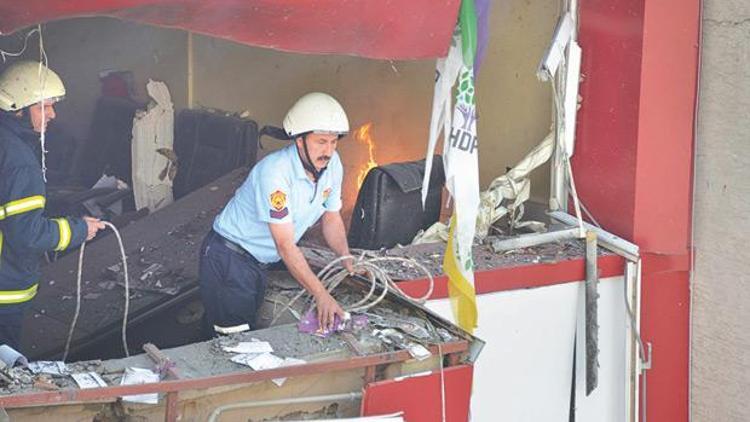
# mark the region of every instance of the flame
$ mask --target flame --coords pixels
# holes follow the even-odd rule
[[[368,161],[361,166],[357,180],[357,189],[360,189],[369,170],[377,166],[377,163],[374,159],[374,142],[370,134],[372,123],[366,123],[357,129],[354,133],[355,139],[360,143],[367,145],[368,151]]]

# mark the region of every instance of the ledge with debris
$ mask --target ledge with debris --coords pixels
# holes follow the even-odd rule
[[[381,302],[352,318],[354,322],[329,335],[316,330],[311,334],[301,324],[287,323],[251,332],[233,334],[203,342],[160,351],[151,346],[148,353],[121,359],[70,363],[48,363],[35,373],[25,367],[2,370],[4,382],[0,381],[0,406],[6,409],[12,418],[43,416],[61,420],[120,416],[141,417],[147,420],[159,420],[170,408],[174,415],[187,411],[198,420],[205,420],[218,406],[248,399],[256,400],[318,394],[357,392],[368,382],[436,370],[464,362],[473,363],[481,350],[482,342],[395,292],[389,292]],[[357,302],[371,289],[365,279],[347,278],[336,290],[338,298],[345,307]],[[137,371],[150,372],[156,382],[140,385],[121,385],[123,378]],[[291,277],[277,273],[270,288],[272,297],[281,298],[288,289]],[[359,407],[331,402],[322,404],[337,417],[358,415]],[[267,408],[252,414],[254,418],[280,418],[279,409]],[[285,406],[284,413],[308,412],[311,407]],[[303,300],[296,305],[299,313],[309,308]],[[160,392],[160,397],[129,397]],[[93,382],[92,388],[79,388],[87,382]],[[156,400],[156,404],[138,404],[149,400]],[[83,377],[91,381],[78,381]]]
[[[209,230],[214,217],[245,178],[247,169],[238,169],[181,199],[170,206],[121,228],[128,258],[130,293],[129,328],[151,320],[165,309],[185,303],[197,297],[197,271],[198,251],[204,234]],[[71,356],[75,357],[78,351],[91,349],[116,337],[123,319],[124,296],[122,268],[115,236],[106,236],[88,245],[83,264],[81,313],[72,342]],[[78,254],[72,253],[45,267],[39,292],[26,316],[23,349],[30,358],[59,358],[62,354],[75,307]],[[584,247],[580,241],[567,241],[497,253],[491,247],[492,236],[488,241],[474,247],[474,263],[478,272],[494,269],[556,263],[584,259]],[[437,276],[442,274],[443,244],[422,244],[375,251],[352,251],[357,255],[408,257],[416,260]],[[403,264],[384,262],[383,266],[394,280],[425,279],[424,273]],[[332,260],[333,254],[327,250],[308,245],[302,249],[313,266],[322,267]],[[185,342],[201,340],[196,329],[192,336],[185,337]],[[133,352],[139,350],[140,344],[135,344]],[[270,296],[266,302],[277,300]]]

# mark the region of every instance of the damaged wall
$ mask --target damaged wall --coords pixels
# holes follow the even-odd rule
[[[702,66],[697,143],[694,221],[694,233],[696,252],[693,291],[691,393],[692,417],[694,421],[733,421],[750,420],[750,409],[746,404],[747,388],[750,383],[750,295],[747,286],[749,281],[747,264],[750,259],[750,250],[747,246],[747,235],[750,231],[750,182],[750,158],[747,135],[750,129],[747,111],[750,107],[750,70],[747,65],[750,54],[750,12],[744,0],[704,0]]]
[[[424,155],[430,111],[434,61],[386,62],[350,57],[299,55],[249,47],[197,35],[194,39],[195,53],[195,105],[235,111],[249,111],[249,115],[260,123],[280,126],[285,113],[300,96],[309,91],[321,91],[329,93],[341,101],[349,117],[351,127],[355,128],[367,122],[373,122],[371,133],[376,144],[375,159],[379,162],[419,159]],[[353,202],[355,195],[354,181],[359,166],[367,160],[367,150],[350,135],[341,142],[339,148],[347,178],[343,196]],[[271,138],[263,138],[262,143],[267,151],[288,144]]]
[[[353,127],[373,121],[372,135],[376,143],[375,159],[380,163],[423,158],[426,149],[432,101],[435,61],[378,61],[353,57],[296,55],[249,47],[207,37],[195,36],[195,104],[235,111],[247,110],[262,123],[279,125],[288,107],[303,93],[313,90],[328,91],[343,102]],[[557,2],[528,2],[523,0],[494,3],[489,23],[490,37],[487,55],[478,80],[480,159],[480,180],[483,187],[519,160],[549,132],[551,97],[548,86],[535,80],[536,67],[553,31],[557,12]],[[367,161],[366,150],[350,137],[339,145],[349,182],[343,189],[350,208],[355,198],[354,180],[360,165]],[[548,195],[549,172],[547,166],[533,174],[533,199],[546,203]],[[278,141],[269,140],[263,143],[269,149],[281,145]]]
[[[381,163],[422,158],[426,148],[432,99],[435,61],[380,61],[344,56],[308,56],[261,49],[196,35],[194,39],[194,105],[240,112],[247,110],[259,124],[279,124],[289,106],[303,93],[313,90],[327,91],[340,99],[346,107],[353,127],[373,121],[372,135],[377,145],[374,159]],[[494,3],[490,23],[490,40],[487,54],[478,83],[480,154],[480,179],[483,187],[519,160],[547,134],[550,126],[551,97],[548,86],[535,79],[536,66],[553,31],[558,9],[558,1],[536,2],[511,0]],[[111,68],[133,70],[138,99],[146,101],[145,84],[149,78],[165,81],[170,88],[176,111],[185,107],[187,100],[187,34],[182,31],[150,27],[108,18],[78,18],[45,25],[45,44],[51,67],[59,72],[68,86],[67,100],[59,105],[58,122],[80,139],[87,137],[95,101],[100,91],[98,72]],[[349,137],[340,147],[349,180],[344,189],[348,207],[353,206],[357,168],[367,160],[365,149]],[[546,167],[533,174],[533,199],[546,203],[550,173]],[[34,58],[39,55],[32,37],[27,57]],[[280,146],[281,142],[268,139],[263,144],[270,150]]]
[[[56,106],[57,118],[54,124],[62,126],[78,140],[87,138],[96,101],[102,91],[98,73],[105,70],[116,69],[133,71],[135,96],[139,101],[147,102],[146,85],[149,78],[166,82],[170,89],[175,109],[185,108],[187,93],[185,87],[187,83],[186,63],[187,35],[182,31],[138,25],[109,18],[80,18],[48,23],[43,26],[44,44],[50,67],[63,78],[66,88],[66,98]],[[27,29],[12,36],[1,38],[3,47],[16,52],[22,45]],[[37,61],[39,55],[37,35],[31,35],[24,58]]]

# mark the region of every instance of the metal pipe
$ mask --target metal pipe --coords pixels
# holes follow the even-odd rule
[[[632,312],[637,312],[637,308],[631,311],[629,298],[635,297],[636,273],[637,263],[626,261],[624,266],[623,283],[623,292],[624,306],[627,314],[627,318],[630,329],[625,354],[627,374],[625,402],[626,400],[626,408],[625,421],[630,422],[637,422],[638,406],[639,384],[638,386],[639,358],[640,354],[638,350],[639,345],[635,333],[637,322]]]
[[[492,245],[494,252],[500,252],[522,248],[526,248],[543,244],[579,238],[579,229],[576,228],[544,233],[538,233],[523,235],[512,238],[494,241]]]
[[[273,400],[251,401],[232,404],[217,407],[208,418],[208,422],[215,422],[219,415],[223,412],[229,410],[242,409],[247,408],[266,407],[279,405],[298,404],[344,400],[356,400],[362,398],[362,393],[356,392],[345,393],[325,395],[291,398]]]
[[[646,373],[651,367],[651,343],[644,344],[640,334],[640,315],[641,269],[641,261],[626,263],[624,279],[625,280],[624,291],[624,298],[626,311],[628,315],[632,332],[632,336],[630,341],[635,340],[637,344],[637,353],[638,357],[637,362],[634,368],[634,383],[632,395],[638,397],[640,392],[640,403],[637,399],[630,409],[631,420],[636,421],[640,412],[641,422],[646,422],[647,414],[647,399],[646,395],[647,379]],[[633,280],[632,292],[629,292],[628,285],[628,281],[632,278]],[[631,310],[629,297],[632,293],[633,307]],[[642,382],[640,382],[639,375],[641,376]]]
[[[638,246],[626,240],[588,223],[584,222],[584,227],[588,230],[595,231],[600,245],[625,258],[632,262],[638,262],[640,253]],[[547,213],[550,217],[569,226],[578,227],[578,222],[577,218],[565,212],[559,211],[554,211]]]
[[[599,325],[598,322],[598,284],[599,280],[598,273],[598,254],[597,237],[594,231],[589,230],[586,234],[586,271],[585,294],[585,345],[586,366],[585,370],[586,374],[586,395],[589,396],[598,385],[598,357],[599,353],[598,342]]]

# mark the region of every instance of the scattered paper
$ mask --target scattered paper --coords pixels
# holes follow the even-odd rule
[[[299,365],[308,363],[304,360],[290,357],[284,358],[274,355],[271,353],[249,353],[236,355],[230,359],[236,363],[251,367],[254,370],[258,371],[287,366]],[[282,386],[286,379],[287,378],[277,378],[272,380],[277,386]]]
[[[231,346],[223,347],[223,350],[227,352],[243,354],[253,354],[272,353],[273,349],[269,342],[261,341],[252,341],[250,342],[240,342],[235,346]]]
[[[286,357],[280,366],[284,367],[289,366],[300,365],[308,363],[304,360],[295,358]],[[277,378],[272,380],[276,385],[280,387],[283,385],[286,380],[286,378]]]
[[[122,379],[120,385],[133,385],[159,382],[159,374],[147,369],[132,367],[126,369]],[[125,396],[122,397],[123,401],[148,404],[158,404],[158,393],[151,393],[149,394],[145,394]]]
[[[246,354],[240,354],[230,358],[233,362],[248,366],[257,371],[276,368],[282,365],[284,359],[270,353],[250,353]]]
[[[238,354],[229,359],[231,360],[231,361],[242,365],[249,366],[249,361],[250,361],[261,354]]]
[[[216,325],[213,326],[215,331],[220,334],[226,335],[243,332],[251,330],[249,324],[245,323],[240,325],[228,327],[223,327]]]
[[[59,376],[64,376],[69,373],[68,369],[65,363],[61,361],[36,361],[28,364],[28,367],[31,372],[35,374],[40,374],[40,373]]]
[[[75,373],[71,375],[81,389],[105,387],[107,386],[106,382],[102,379],[98,373],[94,372],[88,372],[84,373]]]
[[[426,359],[433,354],[426,348],[420,344],[416,343],[409,343],[407,346],[407,350],[412,357],[420,361]]]

